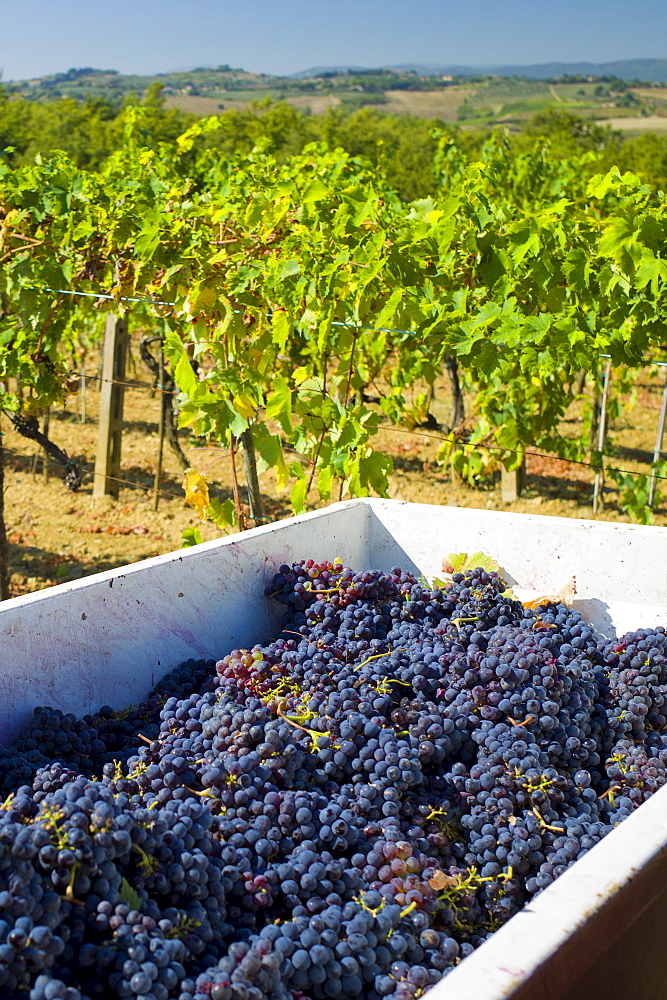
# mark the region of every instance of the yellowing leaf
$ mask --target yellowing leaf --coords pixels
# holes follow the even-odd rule
[[[245,393],[243,393],[234,397],[233,403],[236,411],[246,420],[253,418],[256,412],[256,404],[252,397]]]
[[[195,509],[202,520],[208,520],[208,510],[210,503],[208,486],[204,477],[193,469],[186,470],[183,487],[185,492],[185,497],[186,503]]]
[[[196,300],[196,308],[210,308],[217,302],[217,292],[215,288],[211,286],[203,286],[200,290]]]
[[[442,871],[436,870],[432,877],[428,880],[431,887],[436,891],[459,884],[459,877],[449,875]]]
[[[443,572],[449,580],[445,582],[438,580],[433,580],[433,586],[441,589],[449,584],[454,573],[465,573],[477,568],[481,568],[488,573],[495,572],[503,579],[506,575],[495,560],[481,552],[477,552],[470,555],[463,553],[451,554],[443,558],[442,565]],[[511,587],[506,587],[502,594],[503,598],[514,599],[514,595]]]
[[[217,116],[213,116],[198,121],[176,139],[177,148],[180,153],[189,152],[193,147],[195,140],[200,136],[218,129],[221,127],[221,119]]]
[[[285,348],[291,332],[291,323],[288,313],[283,310],[278,310],[273,314],[272,321],[272,328],[274,341],[282,352]]]
[[[276,476],[276,487],[279,492],[283,492],[286,488],[290,478],[288,469],[281,452],[275,464]]]
[[[481,552],[477,552],[470,555],[463,553],[450,554],[442,559],[442,568],[445,573],[450,575],[456,573],[464,573],[470,570],[480,567],[487,572],[500,572],[500,568],[497,562],[490,557]]]

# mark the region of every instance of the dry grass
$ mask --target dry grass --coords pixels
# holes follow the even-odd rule
[[[466,98],[474,93],[474,89],[456,86],[441,90],[425,91],[386,91],[387,102],[381,105],[381,109],[389,112],[429,118],[436,117],[451,123],[456,121],[459,106]],[[249,107],[249,100],[223,96],[216,98],[181,95],[170,95],[165,100],[165,107],[173,108],[203,116],[211,116],[219,114],[224,110],[233,109],[241,110]],[[313,114],[322,114],[341,105],[341,99],[333,94],[305,94],[286,97],[286,102],[301,110],[306,110]],[[261,99],[259,92],[256,98]]]
[[[446,122],[456,122],[458,110],[465,99],[474,93],[474,88],[453,86],[441,90],[427,91],[386,91],[387,103],[383,107],[389,111],[429,118],[437,117]]]
[[[341,105],[341,100],[335,95],[304,95],[286,98],[286,102],[295,107],[302,110],[308,110],[313,114],[322,114]]]
[[[165,98],[165,108],[173,108],[204,117],[216,116],[225,110],[234,109],[241,110],[249,106],[248,101],[242,100],[234,100],[223,98],[215,98],[181,95],[170,95]]]
[[[181,95],[171,95],[165,99],[165,106],[203,116],[213,116],[230,109],[243,110],[249,108],[251,101],[244,99],[235,99],[224,96],[217,98],[212,98]],[[314,114],[322,114],[333,108],[340,106],[340,99],[332,95],[301,95],[285,98],[287,103],[301,110],[307,110]],[[258,93],[256,99],[261,100],[262,94]]]
[[[648,101],[661,101],[667,103],[667,87],[653,88],[640,88],[631,88],[632,93]]]
[[[617,129],[626,132],[633,132],[637,133],[651,131],[658,131],[662,132],[667,131],[667,116],[663,117],[655,115],[644,117],[617,117],[605,119],[598,119],[599,124],[610,126],[613,129]]]

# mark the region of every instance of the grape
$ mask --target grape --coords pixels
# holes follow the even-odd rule
[[[39,708],[12,746],[2,749],[4,801],[0,813],[0,994],[34,1000],[96,1000],[111,996],[148,1000],[322,1000],[350,996],[404,1000],[421,995],[666,782],[667,775],[667,636],[662,628],[638,630],[615,640],[601,640],[574,610],[554,603],[530,611],[509,596],[501,576],[477,568],[434,590],[403,570],[357,572],[337,562],[306,560],[280,567],[267,591],[285,610],[279,637],[210,661],[188,660],[160,682],[143,704],[117,713],[106,707],[81,720],[53,708]]]

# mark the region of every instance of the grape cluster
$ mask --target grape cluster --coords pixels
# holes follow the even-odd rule
[[[165,702],[170,698],[182,699],[195,691],[199,693],[214,684],[215,661],[189,659],[163,678],[143,703],[117,711],[108,706],[102,706],[96,714],[77,719],[73,714],[49,707],[36,707],[32,719],[12,744],[11,749],[0,748],[0,761],[3,765],[0,780],[0,791],[7,794],[23,783],[31,782],[40,770],[48,769],[52,763],[69,764],[77,773],[91,776],[99,774],[104,764],[115,761],[124,763],[142,744],[143,740],[156,738],[159,734],[160,713]]]
[[[217,662],[189,660],[163,679],[142,704],[117,713],[107,706],[84,718],[41,707],[11,747],[0,750],[6,799],[0,808],[0,994],[8,1000],[132,1000],[327,1000],[342,997],[403,1000],[419,997],[667,781],[667,636],[663,629],[641,630],[612,641],[600,638],[572,608],[552,603],[528,610],[511,596],[499,574],[475,568],[433,588],[403,570],[356,572],[336,562],[306,560],[281,567],[266,591],[284,607],[283,631],[270,642],[230,652]]]

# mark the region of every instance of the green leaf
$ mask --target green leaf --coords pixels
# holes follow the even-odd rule
[[[276,467],[283,460],[282,446],[279,436],[271,434],[264,423],[259,422],[253,426],[253,438],[258,454],[258,458],[257,463],[259,472],[264,472]]]
[[[618,253],[626,244],[636,241],[636,233],[634,223],[628,219],[620,217],[616,217],[608,221],[605,226],[605,233],[599,243],[599,253],[602,255],[608,255],[616,259],[618,258]]]
[[[372,450],[367,456],[359,458],[359,478],[362,486],[373,489],[379,496],[387,496],[388,490],[388,476],[394,466],[391,457],[379,451]]]
[[[197,389],[200,384],[188,357],[184,350],[173,371],[174,380],[179,389],[191,399],[195,396]]]
[[[300,200],[302,204],[311,204],[324,199],[328,197],[330,193],[329,189],[318,179],[314,179],[301,196]]]
[[[589,288],[591,272],[591,262],[590,255],[582,249],[575,249],[569,253],[567,259],[563,262],[562,269],[570,285],[580,292],[582,292]]]
[[[660,285],[664,283],[667,279],[667,261],[654,256],[650,251],[644,250],[642,257],[642,262],[638,268],[636,273],[635,284],[638,289],[642,289],[650,284],[653,296],[658,296],[660,291]]]
[[[304,477],[296,482],[292,488],[291,493],[291,503],[295,514],[300,514],[305,512],[306,508],[305,503],[307,491],[307,481]]]
[[[290,387],[286,381],[281,375],[275,377],[273,390],[269,395],[267,399],[266,412],[266,418],[270,420],[275,420],[279,422],[284,432],[289,434],[292,430],[292,421],[291,417],[292,409],[292,396]]]
[[[332,466],[328,465],[323,467],[318,470],[317,481],[318,492],[321,499],[325,501],[330,499],[333,485],[334,474],[334,470]]]
[[[586,193],[589,198],[601,199],[617,184],[620,179],[620,171],[616,165],[605,175],[597,174],[592,177],[587,186]]]
[[[278,277],[280,280],[293,275],[299,274],[301,270],[301,265],[299,261],[295,259],[289,260],[282,264],[278,272]]]
[[[280,351],[284,351],[290,336],[291,330],[291,325],[290,318],[287,312],[283,310],[275,311],[272,317],[272,326],[273,338]]]
[[[373,327],[380,328],[387,326],[394,321],[394,316],[405,295],[405,290],[399,287],[393,290],[380,312],[373,320]]]
[[[203,541],[200,530],[197,527],[191,526],[182,530],[182,547],[191,547],[202,543]]]
[[[213,498],[209,506],[208,511],[210,517],[217,527],[221,527],[232,526],[236,524],[236,509],[232,498],[227,498],[222,504],[217,498]]]
[[[144,224],[135,243],[135,251],[140,258],[144,260],[151,260],[160,242],[160,216],[158,212],[153,212],[144,216]]]
[[[119,892],[119,896],[121,900],[129,905],[133,910],[140,911],[141,909],[142,902],[141,898],[137,892],[129,883],[126,878],[122,878]]]

